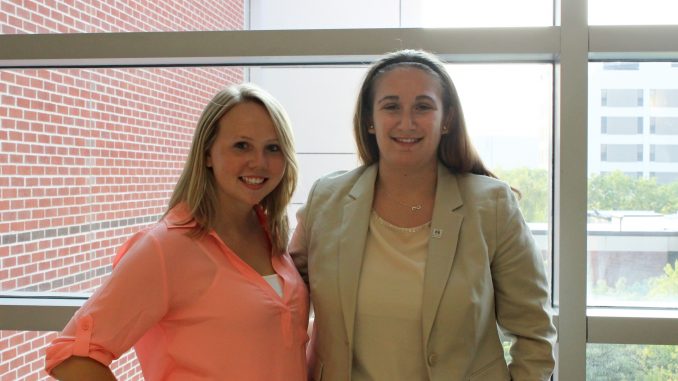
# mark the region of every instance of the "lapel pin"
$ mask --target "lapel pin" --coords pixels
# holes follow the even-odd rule
[[[441,238],[443,230],[438,228],[434,228],[432,232],[432,237],[435,238]]]

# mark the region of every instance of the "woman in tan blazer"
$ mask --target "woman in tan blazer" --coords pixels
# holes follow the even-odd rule
[[[512,189],[486,169],[470,142],[456,90],[441,61],[427,52],[406,50],[387,55],[370,68],[359,93],[353,128],[363,166],[352,171],[328,175],[315,183],[304,207],[297,213],[298,223],[289,248],[301,273],[307,275],[315,312],[314,334],[309,349],[311,360],[310,377],[315,380],[409,380],[548,380],[555,365],[552,352],[556,334],[549,310],[549,290],[541,255],[521,214]],[[511,338],[511,360],[507,365],[498,331]]]

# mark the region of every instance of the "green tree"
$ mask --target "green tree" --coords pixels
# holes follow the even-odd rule
[[[630,345],[589,344],[588,343],[586,353],[586,380],[600,380],[631,381],[642,380],[644,372],[644,366],[640,363],[641,355],[641,350],[640,346]]]
[[[663,298],[678,299],[678,259],[672,267],[671,264],[666,264],[664,268],[664,274],[661,276],[650,280],[650,287],[649,296],[655,298]]]
[[[644,210],[667,214],[678,213],[678,181],[664,185],[656,183],[656,179],[632,178],[619,171],[599,175],[592,175],[588,182],[588,210]],[[498,169],[494,171],[497,176],[521,192],[522,196],[519,201],[521,209],[525,218],[528,222],[547,222],[551,197],[549,186],[549,172],[545,169],[541,169],[521,167],[513,169]]]
[[[655,178],[646,179],[642,178],[637,179],[630,177],[619,171],[615,171],[610,173],[591,176],[588,183],[588,209],[593,210],[641,210],[654,211],[659,213],[670,214],[678,212],[678,182],[663,185],[657,184]]]
[[[521,197],[519,201],[521,210],[526,221],[531,222],[547,222],[550,201],[549,182],[549,175],[547,169],[540,169],[523,167],[509,170],[500,169],[495,171],[495,174],[501,179],[507,182],[521,193]]]

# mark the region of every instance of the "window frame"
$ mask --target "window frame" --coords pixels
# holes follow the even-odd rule
[[[678,35],[678,26],[588,26],[586,0],[573,0],[556,4],[556,27],[435,29],[411,28],[327,30],[111,33],[35,35],[0,35],[0,69],[30,68],[236,65],[240,66],[255,65],[367,63],[387,52],[407,47],[426,49],[437,53],[447,62],[548,62],[554,65],[553,201],[552,222],[553,287],[557,292],[556,316],[559,333],[557,357],[556,380],[585,380],[586,343],[654,344],[678,345],[678,336],[665,334],[678,331],[678,310],[644,310],[613,308],[586,308],[587,224],[587,159],[580,149],[588,145],[588,62],[595,61],[678,60],[678,40],[670,36]],[[59,331],[87,297],[76,295],[53,295],[37,297],[15,295],[0,295],[0,330]]]

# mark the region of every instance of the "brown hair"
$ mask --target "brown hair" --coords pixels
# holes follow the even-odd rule
[[[373,124],[373,108],[375,84],[380,76],[393,69],[400,67],[412,67],[426,72],[437,78],[442,88],[443,120],[448,126],[448,132],[442,135],[438,148],[438,159],[453,173],[471,173],[496,177],[491,171],[486,168],[471,142],[467,131],[460,101],[454,84],[446,70],[442,61],[432,54],[421,50],[400,50],[386,55],[371,66],[364,80],[358,96],[353,122],[354,126],[354,135],[358,149],[359,156],[363,164],[368,165],[379,161],[379,150],[375,136],[367,131],[369,126]]]

